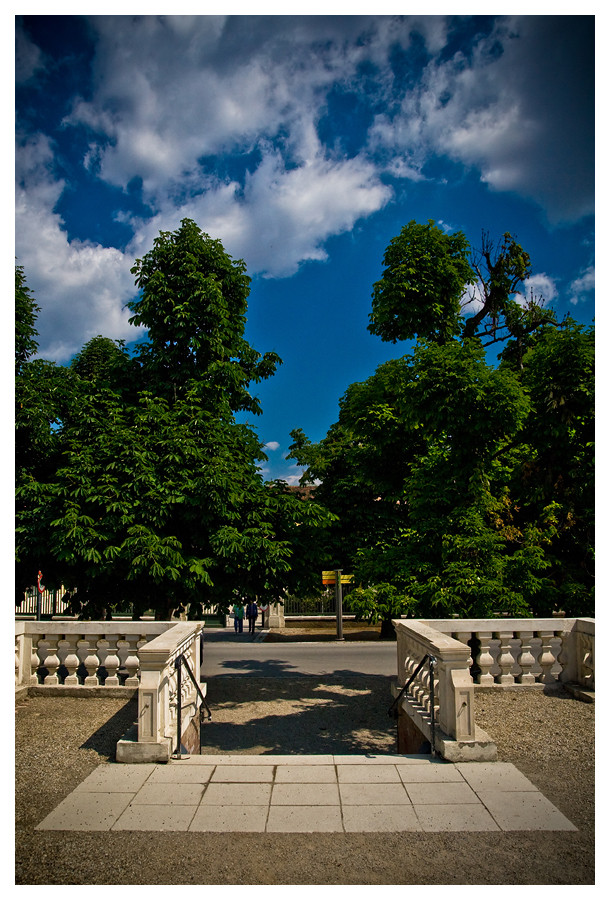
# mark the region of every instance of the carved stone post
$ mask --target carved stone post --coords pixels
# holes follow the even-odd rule
[[[479,652],[477,656],[477,663],[480,669],[479,684],[483,686],[489,686],[495,683],[494,675],[490,673],[494,663],[494,658],[490,651],[492,637],[493,633],[477,631],[476,635],[480,642]]]
[[[521,642],[521,646],[518,658],[518,664],[521,670],[518,679],[519,683],[525,685],[531,685],[536,683],[536,676],[532,670],[535,665],[536,660],[532,653],[532,640],[534,635],[534,631],[518,631],[517,636]]]
[[[87,671],[87,676],[85,677],[84,684],[87,687],[95,687],[99,686],[99,680],[98,671],[100,663],[97,653],[97,643],[94,635],[89,639],[85,638],[83,641],[79,641],[79,645],[84,644],[87,650],[87,654],[84,659],[83,663]]]
[[[79,681],[76,673],[80,663],[76,650],[76,642],[73,636],[66,635],[64,639],[59,642],[59,647],[65,652],[64,665],[68,671],[68,673],[64,681],[64,686],[79,686]]]
[[[48,674],[44,677],[44,685],[57,685],[60,683],[56,672],[60,664],[59,658],[57,655],[57,640],[52,636],[47,637],[48,649],[44,661],[44,667],[48,670]]]
[[[31,651],[30,674],[29,684],[34,685],[39,685],[38,670],[41,664],[41,660],[38,651],[38,644],[34,636],[32,639]]]
[[[447,735],[459,741],[474,740],[474,686],[467,665],[470,654],[470,648],[464,645],[463,649],[456,647],[444,649],[437,657],[438,686],[440,717],[439,726]]]
[[[499,683],[505,685],[511,685],[515,683],[515,679],[512,670],[514,663],[510,642],[513,636],[512,630],[509,632],[497,632],[496,637],[500,642],[500,652],[498,658],[497,663],[501,670],[499,678]]]
[[[119,686],[119,679],[117,673],[120,664],[120,660],[118,654],[117,638],[113,635],[105,634],[105,642],[107,650],[103,664],[106,670],[107,674],[105,682],[105,686],[110,687]]]
[[[554,631],[550,630],[542,630],[537,633],[542,643],[541,653],[538,660],[538,663],[542,670],[542,674],[540,678],[541,682],[545,684],[551,684],[555,683],[555,678],[551,672],[556,660],[552,650],[552,643],[554,636]]]

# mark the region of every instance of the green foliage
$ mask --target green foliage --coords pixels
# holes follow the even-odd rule
[[[200,383],[200,401],[210,408],[226,403],[231,411],[244,410],[260,413],[259,402],[249,394],[248,386],[272,375],[281,361],[275,353],[258,354],[245,340],[244,333],[250,281],[243,260],[233,261],[220,242],[203,233],[192,220],[184,219],[176,233],[163,232],[155,239],[153,249],[131,268],[141,295],[128,306],[133,313],[130,323],[147,328],[148,340],[140,345],[138,356],[143,369],[144,383],[158,394],[175,399],[192,378]]]
[[[486,346],[510,339],[513,356],[521,362],[528,336],[541,326],[556,321],[553,312],[545,307],[544,298],[532,296],[523,300],[524,282],[531,273],[530,257],[510,233],[505,233],[501,242],[496,246],[487,233],[482,233],[481,250],[473,251],[462,232],[447,234],[430,220],[424,225],[411,221],[388,245],[383,262],[385,268],[382,277],[373,287],[369,331],[387,341],[418,339],[443,343],[459,335],[464,339],[477,338]]]
[[[49,586],[62,584],[79,588],[72,596],[72,609],[85,617],[97,617],[132,604],[136,617],[151,608],[163,620],[188,605],[191,617],[216,604],[227,609],[235,593],[274,600],[304,580],[304,567],[309,565],[315,532],[333,518],[316,504],[303,501],[282,484],[264,484],[258,467],[265,454],[251,427],[236,423],[233,411],[258,406],[248,392],[249,381],[267,377],[276,368],[277,356],[258,354],[242,339],[248,282],[242,262],[233,264],[218,241],[212,241],[187,219],[175,234],[162,234],[151,251],[135,267],[142,296],[133,306],[136,321],[149,327],[149,338],[131,358],[122,344],[97,335],[65,369],[37,361],[24,364],[18,390],[23,408],[17,432],[27,436],[17,486],[17,592],[32,584],[40,567]],[[36,466],[32,462],[33,441],[39,452]]]
[[[392,638],[396,636],[391,621],[405,615],[409,616],[413,614],[415,607],[413,599],[390,583],[380,583],[364,587],[360,586],[355,588],[346,599],[345,608],[356,613],[357,620],[365,620],[370,624],[382,623],[381,638]]]
[[[389,243],[383,262],[385,269],[381,279],[374,284],[372,310],[369,331],[387,341],[412,339],[417,335],[423,338],[445,340],[457,334],[460,329],[460,303],[466,284],[474,282],[474,274],[468,261],[469,243],[461,232],[451,235],[444,232],[430,220],[425,226],[412,221]]]
[[[339,516],[329,532],[327,565],[352,569],[364,592],[357,595],[360,615],[376,614],[375,592],[380,584],[392,584],[406,614],[433,617],[550,614],[554,609],[577,615],[592,613],[593,431],[593,333],[571,324],[561,328],[547,326],[533,335],[521,369],[505,362],[497,368],[488,364],[478,340],[461,340],[417,345],[412,354],[382,365],[365,383],[350,386],[341,401],[339,418],[322,441],[314,445],[300,432],[293,432],[292,457],[307,467],[306,480],[319,482],[315,498]]]
[[[15,364],[16,376],[20,374],[23,366],[36,352],[38,348],[38,343],[36,339],[38,333],[35,328],[36,318],[40,308],[36,303],[27,285],[23,267],[15,266]]]

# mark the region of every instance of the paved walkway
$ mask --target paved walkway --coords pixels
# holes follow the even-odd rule
[[[576,831],[576,827],[511,763],[448,763],[428,756],[384,755],[271,756],[220,755],[192,756],[164,764],[103,764],[98,767],[37,826],[38,830],[87,831],[276,832],[333,832]]]

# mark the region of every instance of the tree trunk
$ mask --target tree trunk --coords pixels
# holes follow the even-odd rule
[[[386,619],[382,619],[381,625],[380,640],[396,640],[396,633],[390,617]]]

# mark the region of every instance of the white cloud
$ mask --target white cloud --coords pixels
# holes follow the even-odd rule
[[[280,446],[279,442],[275,441],[270,441],[272,442],[267,442],[264,446],[264,450],[276,451],[278,450]]]
[[[591,265],[577,278],[570,284],[570,304],[575,305],[588,299],[588,295],[595,290],[595,267]]]
[[[393,192],[381,179],[383,172],[412,182],[422,180],[429,154],[443,154],[480,170],[481,178],[496,190],[517,191],[540,202],[554,221],[581,216],[593,207],[586,148],[592,142],[571,77],[583,60],[572,60],[566,29],[557,29],[554,17],[496,18],[492,33],[477,39],[470,55],[443,56],[453,20],[437,15],[401,19],[374,16],[122,16],[87,17],[95,43],[91,93],[76,100],[63,126],[85,126],[88,144],[80,163],[92,175],[125,189],[134,177],[142,178],[143,198],[154,212],[148,220],[123,217],[134,229],[133,239],[124,251],[70,239],[55,208],[66,185],[53,171],[55,149],[42,134],[21,142],[18,152],[16,249],[30,285],[42,302],[39,323],[41,353],[63,361],[97,333],[130,339],[135,336],[123,304],[135,293],[130,269],[134,258],[146,252],[161,229],[173,230],[185,216],[195,219],[204,231],[220,239],[231,256],[244,259],[249,272],[272,277],[291,276],[305,260],[326,260],[325,242],[391,202]],[[375,119],[367,145],[350,158],[322,145],[317,132],[332,90],[359,90],[361,77],[388,111]],[[410,80],[401,97],[388,59],[398,49],[408,58],[417,31],[432,58],[418,83]],[[44,68],[45,57],[18,28],[18,77],[28,81]],[[238,166],[221,175],[208,160],[217,154],[232,162],[248,155],[248,173]],[[575,280],[572,303],[588,289],[586,280]],[[378,66],[375,79],[360,72]]]
[[[540,305],[544,306],[551,302],[557,297],[558,293],[555,279],[549,276],[545,273],[538,273],[524,280],[525,294],[517,293],[514,298],[522,305],[523,305],[532,298]]]
[[[370,133],[371,147],[392,154],[391,168],[397,172],[397,157],[404,156],[408,170],[421,168],[430,154],[442,154],[480,170],[482,180],[495,190],[514,191],[538,201],[552,222],[574,220],[593,211],[594,195],[593,172],[593,76],[591,51],[573,39],[575,34],[590,26],[585,17],[575,17],[573,28],[567,29],[555,17],[498,17],[489,36],[481,38],[468,58],[460,52],[448,59],[435,58],[426,66],[421,81],[405,94],[398,110],[377,116]]]
[[[21,144],[17,151],[16,230],[17,263],[24,267],[27,282],[41,308],[37,322],[39,352],[42,357],[65,362],[89,339],[100,333],[113,338],[135,339],[142,332],[128,324],[129,313],[122,306],[136,291],[130,269],[134,258],[118,250],[76,240],[69,241],[60,216],[52,211],[64,187],[63,182],[53,178],[50,169],[52,151],[47,139],[39,137]]]

